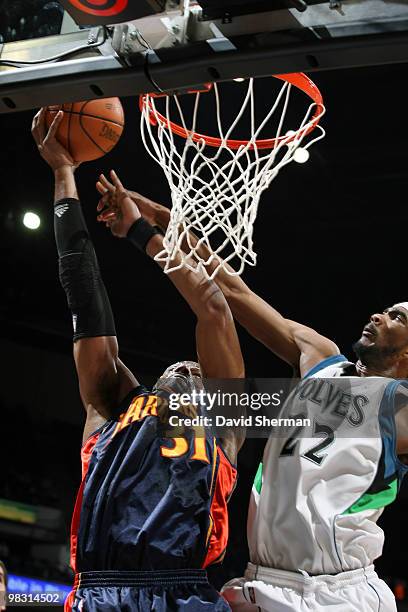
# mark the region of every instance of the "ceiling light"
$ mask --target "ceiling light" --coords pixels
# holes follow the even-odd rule
[[[30,212],[26,212],[24,215],[23,219],[23,223],[25,227],[31,230],[36,230],[40,227],[41,223],[41,219],[40,218],[36,213]]]
[[[310,155],[308,150],[304,148],[300,147],[298,147],[295,151],[293,157],[294,161],[298,163],[304,163],[309,160]]]

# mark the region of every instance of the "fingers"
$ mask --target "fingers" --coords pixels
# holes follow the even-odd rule
[[[117,215],[114,213],[106,212],[108,213],[103,213],[97,217],[97,219],[98,221],[108,223],[108,222],[111,223],[116,220],[117,220]]]
[[[102,188],[103,192],[98,185],[97,183],[97,187],[98,191],[102,194],[102,196],[99,201],[97,207],[97,211],[103,211],[103,209],[112,209],[113,203],[113,196],[110,192],[106,192],[106,190]]]
[[[99,178],[99,181],[104,189],[104,192],[108,191],[112,193],[115,191],[115,186],[106,178],[104,174],[101,174]]]
[[[64,115],[63,111],[59,111],[55,117],[50,127],[46,136],[46,140],[50,139],[55,137],[56,134]]]
[[[115,219],[114,215],[112,218],[104,218],[104,216],[103,215],[99,215],[98,217],[97,215],[97,221],[101,223],[104,223],[107,228],[111,229],[112,224],[114,223],[116,219]]]
[[[33,134],[34,135],[37,129],[39,115],[40,115],[42,109],[36,113],[33,118],[32,123],[31,130]]]
[[[38,115],[38,132],[40,143],[41,144],[42,144],[45,138],[47,133],[47,129],[45,120],[45,116],[46,108],[43,107],[40,111]]]
[[[106,209],[99,213],[98,217],[97,215],[97,220],[100,221],[104,221],[108,219],[115,218],[117,218],[117,211],[114,211],[110,209]]]
[[[96,184],[96,188],[99,193],[104,197],[107,195],[109,195],[107,192],[107,190],[103,185],[101,181],[97,181]]]
[[[111,221],[117,219],[118,215],[116,210],[113,210],[109,208],[100,213],[97,217],[97,220],[102,222]]]
[[[45,121],[45,108],[41,108],[36,114],[33,119],[32,124],[32,129],[31,127],[32,134],[37,145],[40,146],[44,139],[46,134]]]
[[[120,190],[124,190],[123,184],[121,182],[119,178],[114,170],[111,170],[110,175],[111,178],[114,186],[118,189]]]

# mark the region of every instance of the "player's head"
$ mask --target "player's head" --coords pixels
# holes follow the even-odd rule
[[[8,583],[7,571],[4,563],[0,560],[0,610],[5,610],[6,608],[5,601],[5,597],[7,590],[7,581]]]
[[[198,363],[190,361],[183,361],[170,365],[158,379],[154,387],[154,391],[162,391],[181,395],[186,393],[190,395],[194,392],[199,393],[203,388],[202,377],[200,367]]]
[[[408,302],[402,302],[388,308],[382,313],[377,313],[372,315],[368,324],[364,327],[361,338],[354,344],[353,348],[359,359],[366,367],[378,370],[391,369],[395,366],[399,366],[399,371],[405,371],[401,376],[408,376]]]

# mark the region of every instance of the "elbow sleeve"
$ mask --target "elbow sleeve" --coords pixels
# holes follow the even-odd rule
[[[68,305],[71,310],[74,330],[74,341],[85,337],[108,336],[116,335],[113,315],[106,289],[102,280],[96,255],[88,232],[79,201],[74,199],[64,199],[55,203],[54,229],[59,258],[59,275],[61,284],[66,294]]]

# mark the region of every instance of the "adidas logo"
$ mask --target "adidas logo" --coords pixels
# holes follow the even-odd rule
[[[59,218],[62,217],[64,213],[68,210],[69,206],[66,202],[65,204],[58,205],[55,209],[55,215],[59,217]]]

